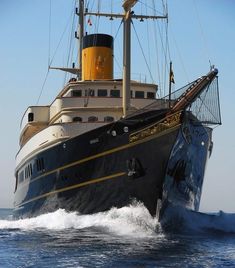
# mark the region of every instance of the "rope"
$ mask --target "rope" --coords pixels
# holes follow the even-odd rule
[[[48,69],[43,83],[40,93],[37,100],[36,105],[38,105],[40,99],[43,91],[48,77],[49,71],[49,69]]]
[[[163,53],[162,70],[162,75],[160,75],[160,70],[159,61],[157,61],[158,63],[158,72],[160,84],[162,83],[162,91],[164,92],[160,92],[162,97],[164,94],[165,96],[165,92],[164,88],[166,87],[166,82],[168,81],[167,76],[168,64],[167,55],[169,58],[169,62],[170,60],[169,50],[168,31],[168,22],[166,25],[165,31],[164,28],[160,29],[159,23],[158,21],[154,24],[155,34],[155,41],[157,45],[156,28],[156,23],[157,25],[160,38],[161,45]],[[154,0],[152,0],[153,9],[155,13],[153,14],[156,15],[156,9]],[[164,9],[166,12],[166,7],[164,4]],[[165,35],[165,41],[163,41],[163,39],[164,35]],[[162,78],[162,82],[161,81],[161,76]],[[164,26],[165,25],[161,26],[164,27]],[[166,33],[164,34],[162,33]]]
[[[73,17],[71,31],[69,39],[69,45],[68,54],[66,66],[69,67],[69,61],[72,61],[72,57],[73,53],[70,51],[73,51],[74,47],[73,48],[72,50],[72,45],[73,43],[73,47],[75,42],[72,42],[73,38],[74,40],[73,35],[75,31],[74,29],[75,27],[75,13],[72,14],[74,14]],[[66,81],[68,73],[66,72],[65,71],[64,79],[64,83],[65,85]],[[76,4],[76,0],[74,0],[74,5],[73,10],[75,10]]]
[[[48,35],[49,33],[48,40],[49,38],[48,51],[48,67],[49,69],[50,61],[50,57],[51,43],[51,0],[50,0],[49,5],[49,31]]]
[[[38,97],[36,103],[37,106],[38,104],[40,99],[46,83],[48,76],[49,73],[50,59],[51,42],[51,0],[50,0],[49,5],[49,21],[48,19],[49,24],[48,39],[48,44],[49,42],[48,47],[48,69],[42,86]]]
[[[70,15],[64,30],[61,36],[57,46],[50,62],[49,66],[50,68],[51,64],[53,61],[59,47],[61,43],[66,31],[67,31],[68,26],[70,22],[70,18],[72,15],[73,14]]]
[[[148,43],[147,41],[148,49],[148,55],[149,61],[150,69],[152,69],[151,66],[151,62],[150,47],[150,37],[149,24],[147,19],[147,37]],[[146,15],[147,13],[147,6],[146,8]],[[141,11],[141,16],[142,14],[142,9]]]
[[[114,38],[114,42],[115,41],[120,30],[121,26],[123,22],[123,21],[122,19],[117,30],[116,34]],[[119,69],[120,69],[120,72],[122,72],[122,68],[117,59],[115,56],[115,53],[114,55],[114,59],[117,64]],[[119,54],[120,52],[121,51],[119,42],[117,42],[117,43],[119,50]]]
[[[69,16],[69,19],[61,36],[59,42],[51,59],[50,60],[51,48],[51,15],[52,11],[51,6],[51,0],[50,0],[49,7],[49,37],[48,56],[48,69],[44,80],[38,97],[36,103],[37,106],[39,102],[41,97],[47,80],[49,73],[50,69],[49,69],[53,61],[59,47],[61,43],[65,33],[68,27],[70,20],[70,18],[72,14]]]
[[[155,4],[153,5],[154,7],[151,6],[147,4],[142,2],[142,1],[139,0],[138,2],[144,5],[148,8],[154,11],[156,15],[156,13],[157,13],[161,15],[163,15],[163,13],[160,13],[162,12],[156,10],[155,8]]]
[[[190,80],[188,74],[185,67],[184,62],[182,57],[178,46],[173,32],[169,24],[169,28],[171,32],[171,35],[175,44],[176,49],[179,56],[180,62],[182,66],[183,71],[185,75],[187,82],[187,83],[191,83],[189,82]]]
[[[137,32],[133,23],[131,24],[133,24],[133,28],[137,38],[140,48],[146,64],[148,70],[153,83],[154,83],[154,80],[150,69],[146,58],[144,53],[143,46],[142,48],[141,43],[138,36]]]
[[[194,0],[193,3],[194,3],[195,13],[196,13],[199,25],[202,39],[203,43],[204,50],[205,54],[209,61],[210,67],[212,66],[211,63],[209,51],[205,36],[201,22],[199,14],[196,3],[196,1]]]

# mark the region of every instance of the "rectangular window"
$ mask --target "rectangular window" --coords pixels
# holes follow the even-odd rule
[[[34,120],[34,113],[30,112],[32,113],[28,113],[28,122],[33,122]]]
[[[40,158],[36,160],[37,169],[38,173],[40,171],[44,171],[45,167],[44,166],[44,159],[42,158]]]
[[[31,162],[29,166],[30,168],[30,176],[32,176],[33,171],[32,170],[32,166]]]
[[[120,90],[110,90],[110,97],[120,97]]]
[[[41,166],[43,171],[45,169],[44,164],[44,160],[45,159],[41,158]]]
[[[23,182],[24,180],[24,171],[21,171],[19,174],[19,183]]]
[[[135,93],[135,97],[138,98],[144,98],[144,91],[136,91]]]
[[[153,92],[147,92],[147,98],[150,99],[155,99],[155,93]]]
[[[105,89],[98,89],[98,97],[106,97],[107,95],[107,90]]]
[[[104,118],[104,122],[113,122],[114,120],[115,119],[111,116],[105,116]]]
[[[85,96],[88,97],[89,96],[90,97],[94,97],[95,95],[95,91],[92,89],[86,89],[85,92]]]
[[[70,93],[72,93],[72,97],[81,97],[82,95],[82,90],[74,90]]]
[[[88,118],[88,122],[97,122],[98,121],[98,117],[94,116],[91,116]]]

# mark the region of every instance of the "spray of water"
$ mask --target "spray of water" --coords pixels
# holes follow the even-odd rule
[[[68,229],[83,230],[89,228],[97,228],[104,232],[114,233],[116,235],[136,237],[153,237],[157,235],[163,237],[164,235],[161,226],[166,231],[188,232],[192,233],[203,232],[212,232],[235,233],[235,214],[231,214],[220,212],[214,215],[210,214],[193,212],[179,207],[169,206],[166,210],[160,225],[157,219],[151,216],[142,203],[136,203],[129,206],[118,208],[113,208],[108,211],[89,215],[81,215],[75,212],[67,212],[62,209],[33,218],[17,220],[0,220],[0,230],[7,229],[18,229],[26,231],[42,229],[53,230],[64,230]]]
[[[72,228],[80,230],[82,229],[95,227],[103,229],[102,231],[112,232],[116,234],[125,236],[144,237],[156,235],[156,232],[159,232],[159,224],[156,218],[153,218],[142,204],[138,203],[126,207],[118,208],[113,208],[108,211],[89,215],[80,215],[75,212],[67,212],[64,210],[60,209],[52,213],[45,214],[34,218],[15,220],[0,220],[0,229],[10,229],[33,230],[41,229],[60,230]]]

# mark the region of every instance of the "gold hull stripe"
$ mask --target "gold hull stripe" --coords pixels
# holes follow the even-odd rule
[[[28,181],[23,182],[21,185],[18,185],[18,189],[19,189],[41,178],[49,175],[58,171],[60,171],[73,166],[84,163],[97,158],[111,154],[122,150],[136,146],[136,145],[144,143],[156,138],[167,134],[179,128],[180,124],[177,125],[171,128],[160,133],[154,134],[156,135],[149,136],[143,139],[137,140],[137,141],[126,144],[119,147],[102,152],[77,161],[71,163],[58,168],[48,172],[44,173],[43,174],[28,182]]]
[[[46,193],[31,199],[18,205],[15,206],[18,207],[19,207],[26,204],[48,196],[54,194],[71,190],[82,187],[88,185],[92,184],[97,183],[111,179],[123,176],[127,173],[124,172],[121,172],[107,176],[95,179],[84,182],[70,186],[56,190]]]

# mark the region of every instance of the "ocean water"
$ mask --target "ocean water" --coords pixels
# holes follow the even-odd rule
[[[114,208],[106,212],[89,215],[80,215],[76,213],[68,213],[62,210],[29,219],[17,220],[12,219],[11,210],[0,209],[0,268],[21,267],[191,267],[235,267],[235,214],[229,214],[221,212],[215,215],[188,212],[177,209],[173,211],[166,211],[169,217],[166,231],[164,231],[156,219],[151,217],[146,208],[141,203],[118,209]]]

